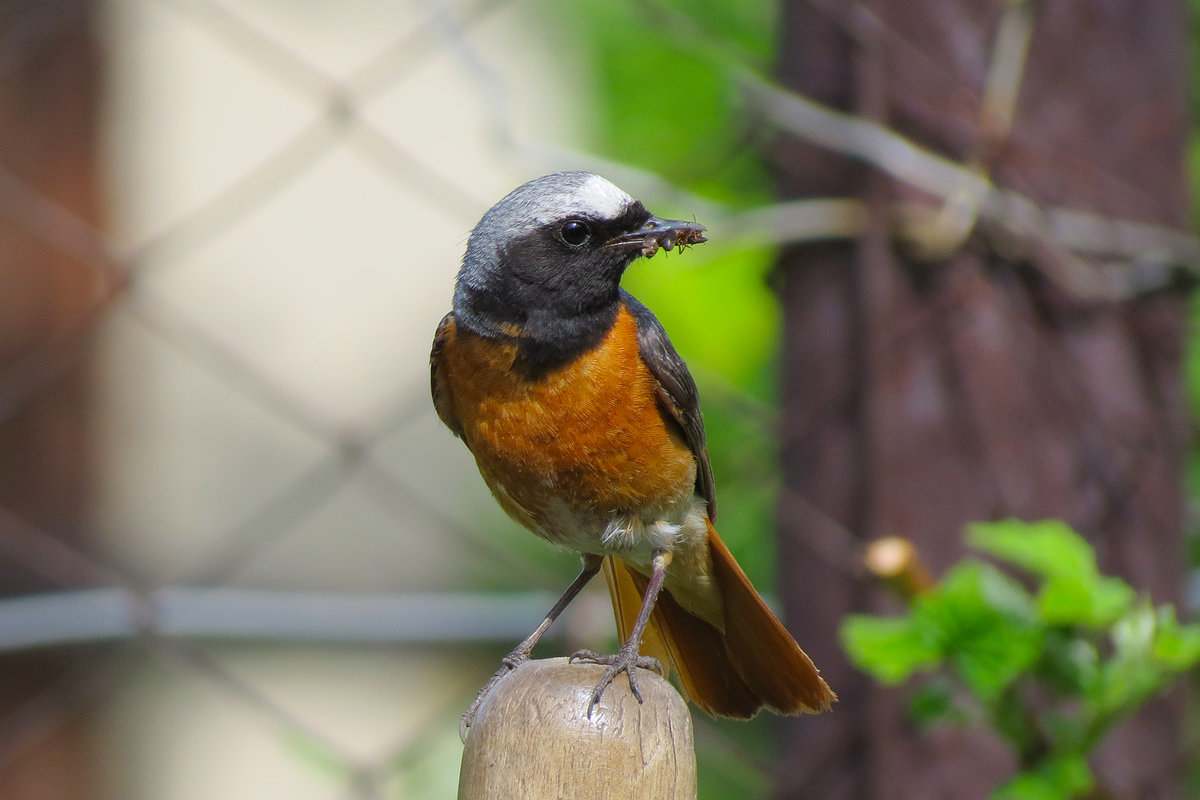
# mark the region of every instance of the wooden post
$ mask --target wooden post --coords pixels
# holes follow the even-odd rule
[[[696,800],[696,769],[691,720],[685,701],[667,681],[644,669],[637,674],[644,703],[639,704],[622,675],[606,690],[589,719],[587,712],[591,692],[604,670],[598,665],[569,663],[565,658],[528,661],[498,683],[480,708],[467,736],[460,774],[459,800],[571,798],[575,800],[611,800],[618,797],[633,800]]]

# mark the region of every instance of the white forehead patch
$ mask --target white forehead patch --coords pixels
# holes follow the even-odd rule
[[[612,219],[618,217],[634,200],[631,196],[603,177],[594,174],[589,177],[575,190],[558,198],[558,202],[544,212],[538,215],[538,223],[544,224],[576,214],[601,219]]]

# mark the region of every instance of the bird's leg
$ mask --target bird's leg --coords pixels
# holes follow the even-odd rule
[[[465,737],[465,732],[471,725],[482,702],[498,681],[521,664],[530,659],[532,649],[553,623],[598,572],[602,562],[602,556],[585,553],[582,557],[583,565],[579,574],[563,593],[541,622],[521,643],[502,659],[502,666],[488,681],[462,716],[460,724],[460,736]]]
[[[656,658],[640,656],[640,646],[644,631],[663,585],[667,570],[672,560],[672,551],[665,549],[655,549],[652,561],[652,570],[638,615],[630,635],[614,656],[604,656],[588,651],[577,651],[569,659],[608,665],[593,691],[588,710],[589,719],[593,709],[598,703],[603,692],[620,672],[625,672],[628,678],[631,691],[640,704],[642,699],[637,683],[635,669],[640,668],[655,670],[661,675],[664,671]]]

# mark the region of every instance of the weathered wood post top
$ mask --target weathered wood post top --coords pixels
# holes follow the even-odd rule
[[[555,800],[559,798],[574,800],[697,800],[696,768],[691,719],[685,702],[669,682],[649,671],[639,671],[638,680],[644,703],[637,703],[624,676],[618,676],[588,717],[587,711],[593,689],[605,668],[555,659],[527,661],[498,683],[481,706],[466,736],[460,776],[458,800]]]

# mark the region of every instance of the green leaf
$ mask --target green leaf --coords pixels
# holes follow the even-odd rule
[[[1042,647],[1042,634],[1032,617],[1029,597],[1016,582],[989,566],[966,561],[951,570],[934,590],[916,599],[908,618],[894,619],[857,615],[846,618],[841,630],[843,644],[854,663],[886,684],[899,684],[918,671],[935,667],[945,658],[950,660],[969,688],[985,700],[993,699],[1036,661]]]
[[[1013,519],[975,523],[968,527],[968,544],[1044,577],[1073,577],[1096,572],[1094,552],[1086,541],[1060,520],[1046,520],[1033,523]]]
[[[1042,618],[1050,625],[1081,625],[1103,627],[1111,624],[1131,606],[1136,596],[1132,588],[1119,579],[1101,576],[1097,568],[1094,551],[1084,539],[1059,520],[1048,520],[1032,523],[1013,520],[972,524],[967,538],[971,545],[1012,563],[1046,579],[1038,598]]]
[[[1067,753],[1045,761],[1034,769],[1022,771],[992,795],[993,800],[1070,800],[1082,796],[1094,786],[1094,777],[1083,756],[1075,753]]]
[[[918,670],[935,667],[940,660],[940,653],[935,643],[921,637],[909,618],[889,618],[864,615],[850,615],[842,622],[840,636],[845,650],[853,663],[886,685],[900,684]]]
[[[1085,688],[1084,698],[1085,707],[1092,719],[1090,736],[1096,738],[1139,705],[1144,699],[1167,683],[1169,678],[1153,659],[1156,619],[1153,610],[1145,606],[1134,610],[1119,621],[1112,629],[1113,655],[1103,663],[1094,684]]]
[[[1134,590],[1120,579],[1093,574],[1076,577],[1054,577],[1047,581],[1038,597],[1042,618],[1050,625],[1065,625],[1080,624],[1095,628],[1101,628],[1111,624],[1129,608],[1136,596]]]
[[[984,700],[992,701],[1035,662],[1040,651],[1041,637],[1037,630],[1008,625],[997,625],[987,632],[977,631],[974,637],[963,641],[958,652],[953,655],[953,662],[967,685]]]
[[[1167,669],[1178,672],[1189,669],[1200,663],[1200,624],[1182,625],[1177,622],[1174,606],[1164,605],[1158,611],[1158,634],[1154,646],[1154,656]]]
[[[1076,697],[1095,682],[1100,666],[1100,655],[1096,643],[1081,637],[1072,629],[1052,628],[1046,631],[1043,652],[1038,665],[1038,674],[1054,692],[1061,696]]]
[[[919,639],[937,643],[938,649],[951,660],[969,688],[985,700],[992,700],[1035,662],[1042,648],[1042,631],[1028,615],[1028,598],[1019,585],[993,568],[974,562],[963,562],[949,572],[935,590],[919,598],[913,607],[912,618]]]
[[[1111,634],[1115,650],[1115,657],[1130,660],[1146,660],[1151,653],[1158,630],[1158,613],[1147,602],[1143,602],[1114,623]]]

